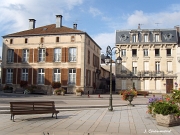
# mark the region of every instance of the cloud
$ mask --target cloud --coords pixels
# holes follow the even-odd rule
[[[102,15],[101,11],[96,8],[90,7],[89,12],[90,13],[95,17],[101,15]]]

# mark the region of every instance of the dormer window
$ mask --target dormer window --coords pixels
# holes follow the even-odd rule
[[[148,42],[148,34],[145,34],[144,37],[144,42]]]
[[[75,40],[75,36],[71,36],[71,42],[74,42]]]
[[[160,41],[159,38],[159,34],[155,34],[155,42],[159,42]]]
[[[136,34],[133,34],[132,37],[132,42],[137,42],[136,39]]]

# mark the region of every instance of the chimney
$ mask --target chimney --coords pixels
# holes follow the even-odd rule
[[[75,22],[73,25],[74,30],[75,29],[77,29],[77,24]]]
[[[36,20],[34,19],[29,19],[29,29],[34,29],[35,28],[35,24]]]
[[[140,26],[142,24],[138,24],[138,29],[141,29]]]
[[[62,17],[64,16],[60,15],[56,15],[56,28],[58,28],[62,27]]]

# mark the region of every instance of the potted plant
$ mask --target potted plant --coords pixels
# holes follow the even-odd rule
[[[4,93],[12,93],[13,91],[13,87],[7,85],[6,84],[3,88]]]
[[[56,89],[61,87],[61,83],[59,82],[57,82],[53,81],[51,85],[54,90],[53,89],[53,94],[57,94],[55,92]]]
[[[180,125],[180,120],[179,115],[180,117],[180,111],[178,105],[175,104],[170,102],[164,101],[160,102],[156,102],[154,106],[154,111],[156,114],[156,121],[158,125],[169,127],[172,126]]]
[[[62,94],[64,97],[65,93],[66,90],[65,89],[61,87],[62,88],[59,88],[61,92],[61,96]]]
[[[55,96],[56,95],[60,95],[61,93],[61,89],[60,88],[56,88],[54,91]]]
[[[130,102],[129,103],[128,105],[131,106],[135,106],[130,103],[132,102],[134,97],[137,96],[137,91],[132,89],[130,90],[126,90],[122,92],[122,99]]]
[[[77,88],[76,90],[76,94],[77,96],[81,96],[83,91],[82,88]]]

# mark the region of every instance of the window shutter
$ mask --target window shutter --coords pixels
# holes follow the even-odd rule
[[[88,70],[86,68],[86,86],[88,86]],[[77,76],[77,78],[78,78],[78,77]]]
[[[2,84],[5,84],[6,82],[6,68],[3,68],[2,77]]]
[[[46,69],[45,70],[45,85],[50,85],[52,82],[52,69],[48,69],[50,68]]]
[[[38,49],[34,49],[34,62],[38,62]],[[33,76],[33,78],[34,78],[34,77]]]
[[[18,63],[21,63],[22,61],[22,49],[19,49],[18,58]]]
[[[69,48],[65,48],[66,50],[65,55],[66,53],[65,58],[65,62],[68,62],[69,60]]]
[[[37,69],[33,69],[33,84],[37,84]]]
[[[46,62],[53,62],[53,48],[47,48],[46,51]]]
[[[77,68],[76,71],[76,85],[79,86],[81,85],[81,68]],[[87,80],[87,79],[86,78],[86,80]]]
[[[14,63],[18,63],[17,62],[18,50],[19,49],[14,49]]]
[[[18,71],[17,76],[17,84],[20,84],[21,78],[21,68],[18,68],[17,71]]]
[[[91,86],[91,70],[89,70],[89,78],[90,82],[89,80],[89,86]]]
[[[61,84],[65,86],[67,85],[68,79],[68,69],[67,69],[64,68],[60,70],[62,71],[61,74],[62,74],[61,77]]]
[[[28,84],[32,84],[32,68],[29,68],[28,73]]]
[[[13,71],[13,84],[16,84],[16,72],[17,68],[14,68]]]
[[[60,61],[65,62],[65,48],[62,48],[62,60]]]
[[[29,63],[33,63],[33,49],[29,49]]]

